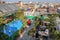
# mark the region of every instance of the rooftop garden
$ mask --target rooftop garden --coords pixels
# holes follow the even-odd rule
[[[11,16],[6,16],[6,19],[3,15],[3,17],[0,17],[0,31],[1,29],[0,36],[0,40],[15,40],[16,37],[20,36],[20,33],[19,32],[23,30],[24,26],[26,26],[26,18],[25,20],[23,11],[19,10],[17,12]],[[15,34],[10,37],[2,32],[2,30],[6,29],[5,28],[5,25],[14,21],[16,20],[21,20],[25,23],[23,23],[23,27],[15,33],[13,33]],[[13,20],[13,18],[14,18],[14,19]]]
[[[52,15],[48,15],[48,19],[43,20],[46,21],[50,22],[48,26],[48,28],[51,32],[50,33],[50,37],[53,39],[60,40],[60,35],[58,31],[53,29],[56,27],[54,27],[55,25],[54,21],[56,20],[56,17],[60,16],[57,14],[50,14]],[[36,22],[34,28],[32,28],[32,29],[28,31],[28,35],[32,37],[35,37],[36,29],[37,25],[38,27],[39,21],[38,22],[39,18],[38,16],[36,19]]]

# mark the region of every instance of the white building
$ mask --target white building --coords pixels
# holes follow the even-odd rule
[[[34,14],[34,12],[26,11],[25,13],[24,11],[24,16],[33,16]]]
[[[60,18],[58,17],[56,17],[56,22],[55,20],[56,27],[60,34]]]
[[[35,8],[38,8],[42,5],[39,4],[35,4]]]
[[[43,6],[48,7],[47,4],[42,4],[41,8],[42,7],[45,7]]]
[[[57,11],[60,15],[60,7],[59,8],[58,6]]]
[[[34,16],[39,16],[40,14],[40,12],[36,12],[38,11],[34,12]]]
[[[49,2],[49,7],[53,7],[54,9],[54,4],[50,3]]]
[[[24,12],[24,16],[39,16],[40,14],[39,13],[41,12],[34,12],[26,11],[28,12]]]

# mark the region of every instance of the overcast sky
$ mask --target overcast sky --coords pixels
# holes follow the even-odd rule
[[[11,2],[16,2],[20,1],[27,2],[31,1],[34,2],[48,2],[59,3],[60,1],[60,0],[6,0],[4,1]]]

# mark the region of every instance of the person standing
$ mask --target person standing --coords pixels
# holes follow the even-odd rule
[[[46,28],[44,33],[46,34],[43,36],[43,38],[44,40],[48,40],[49,34],[49,30],[50,29]]]
[[[31,20],[29,19],[28,18],[27,23],[30,27],[31,23]]]

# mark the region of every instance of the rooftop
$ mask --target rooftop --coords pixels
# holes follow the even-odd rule
[[[0,12],[2,12],[2,14],[6,15],[7,14],[8,15],[15,12],[17,9],[18,11],[18,6],[16,4],[12,3],[7,3],[9,4],[0,4]]]

